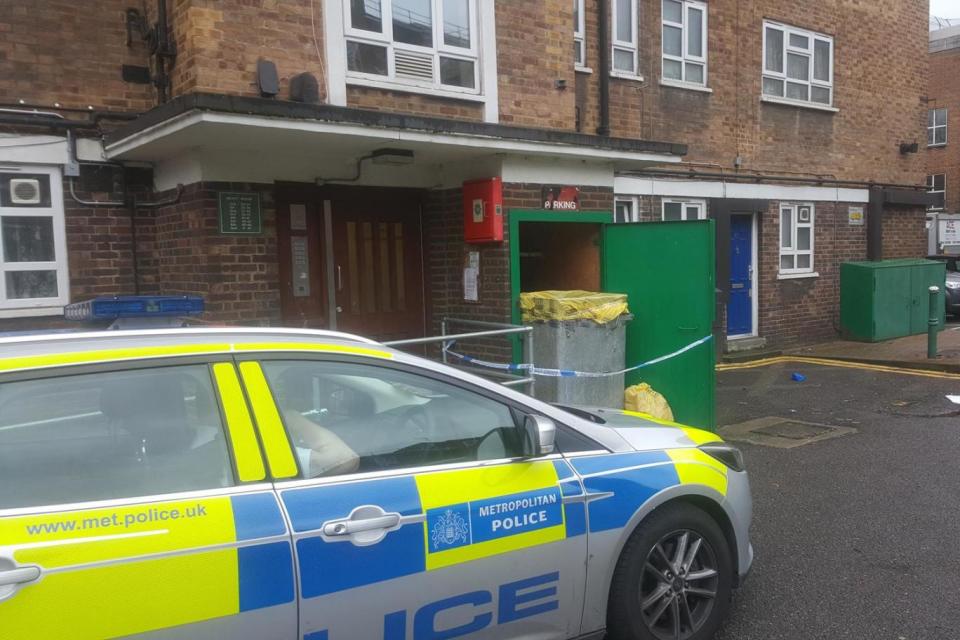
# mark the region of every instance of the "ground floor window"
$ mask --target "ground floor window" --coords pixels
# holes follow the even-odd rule
[[[637,197],[632,197],[626,196],[622,197],[618,196],[615,200],[614,222],[618,223],[635,222],[639,222],[639,209]]]
[[[664,199],[662,202],[662,221],[678,221],[701,220],[706,218],[706,202],[703,200],[681,199]]]
[[[67,302],[68,294],[63,202],[59,170],[38,170],[32,167],[17,171],[0,171],[0,311],[61,306]]]
[[[814,266],[813,262],[814,246],[814,205],[809,203],[797,204],[785,204],[780,205],[780,275],[812,273]]]
[[[931,210],[943,210],[945,207],[945,174],[927,175],[927,192],[935,195],[935,202],[927,208]]]

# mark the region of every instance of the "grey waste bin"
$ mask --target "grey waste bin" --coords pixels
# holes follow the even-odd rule
[[[625,326],[633,317],[630,313],[625,313],[610,321],[602,324],[589,320],[547,320],[530,322],[533,328],[533,361],[537,367],[585,372],[602,372],[619,371],[625,367]],[[557,403],[616,408],[622,409],[624,404],[624,374],[596,378],[586,377],[553,377],[537,376],[535,395],[538,399]]]

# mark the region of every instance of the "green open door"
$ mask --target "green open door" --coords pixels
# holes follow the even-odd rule
[[[715,307],[715,230],[713,220],[698,221],[621,224],[607,224],[603,226],[601,261],[602,289],[607,292],[627,293],[630,310],[635,318],[627,327],[626,344],[626,365],[632,366],[672,353],[711,334],[713,330]],[[715,405],[715,345],[711,339],[677,356],[628,374],[626,378],[627,386],[645,381],[668,400],[677,422],[712,430],[716,428]]]

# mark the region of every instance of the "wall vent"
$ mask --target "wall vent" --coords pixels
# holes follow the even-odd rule
[[[41,203],[42,199],[41,185],[39,179],[25,178],[14,178],[9,181],[10,197],[11,204],[18,205],[36,205]]]
[[[432,81],[434,77],[434,56],[431,54],[424,54],[396,49],[394,59],[396,77],[400,78],[428,80]]]

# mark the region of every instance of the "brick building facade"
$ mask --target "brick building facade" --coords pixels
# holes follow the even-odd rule
[[[210,322],[333,327],[388,337],[436,333],[442,317],[510,321],[517,292],[511,283],[509,211],[543,209],[543,187],[577,186],[582,211],[607,212],[613,222],[713,217],[716,221],[722,332],[743,339],[740,345],[786,345],[836,336],[839,263],[849,260],[924,255],[923,203],[915,197],[927,174],[922,156],[901,152],[900,143],[922,139],[925,118],[926,2],[844,0],[813,8],[784,0],[752,0],[735,4],[706,0],[546,0],[542,2],[407,0],[170,0],[143,4],[102,0],[79,4],[16,0],[0,6],[0,86],[4,87],[0,119],[0,214],[21,237],[37,237],[36,254],[3,263],[5,288],[0,290],[0,330],[54,325],[64,303],[106,293],[184,293],[204,295]],[[464,242],[462,182],[492,176],[503,180],[504,241],[478,245]],[[221,233],[218,204],[220,193],[256,194],[262,225],[251,235]],[[49,202],[13,204],[13,180],[38,175],[52,184]],[[464,300],[463,267],[472,251],[480,257],[477,301]],[[749,257],[736,265],[735,236]],[[22,220],[24,210],[44,218],[32,226]],[[40,36],[58,32],[57,47]]]
[[[935,193],[936,201],[930,210],[939,213],[960,214],[960,147],[950,135],[960,128],[960,77],[957,72],[960,67],[960,27],[948,27],[931,32],[929,43],[929,77],[927,91],[927,103],[928,111],[926,144],[927,182],[929,190]]]

